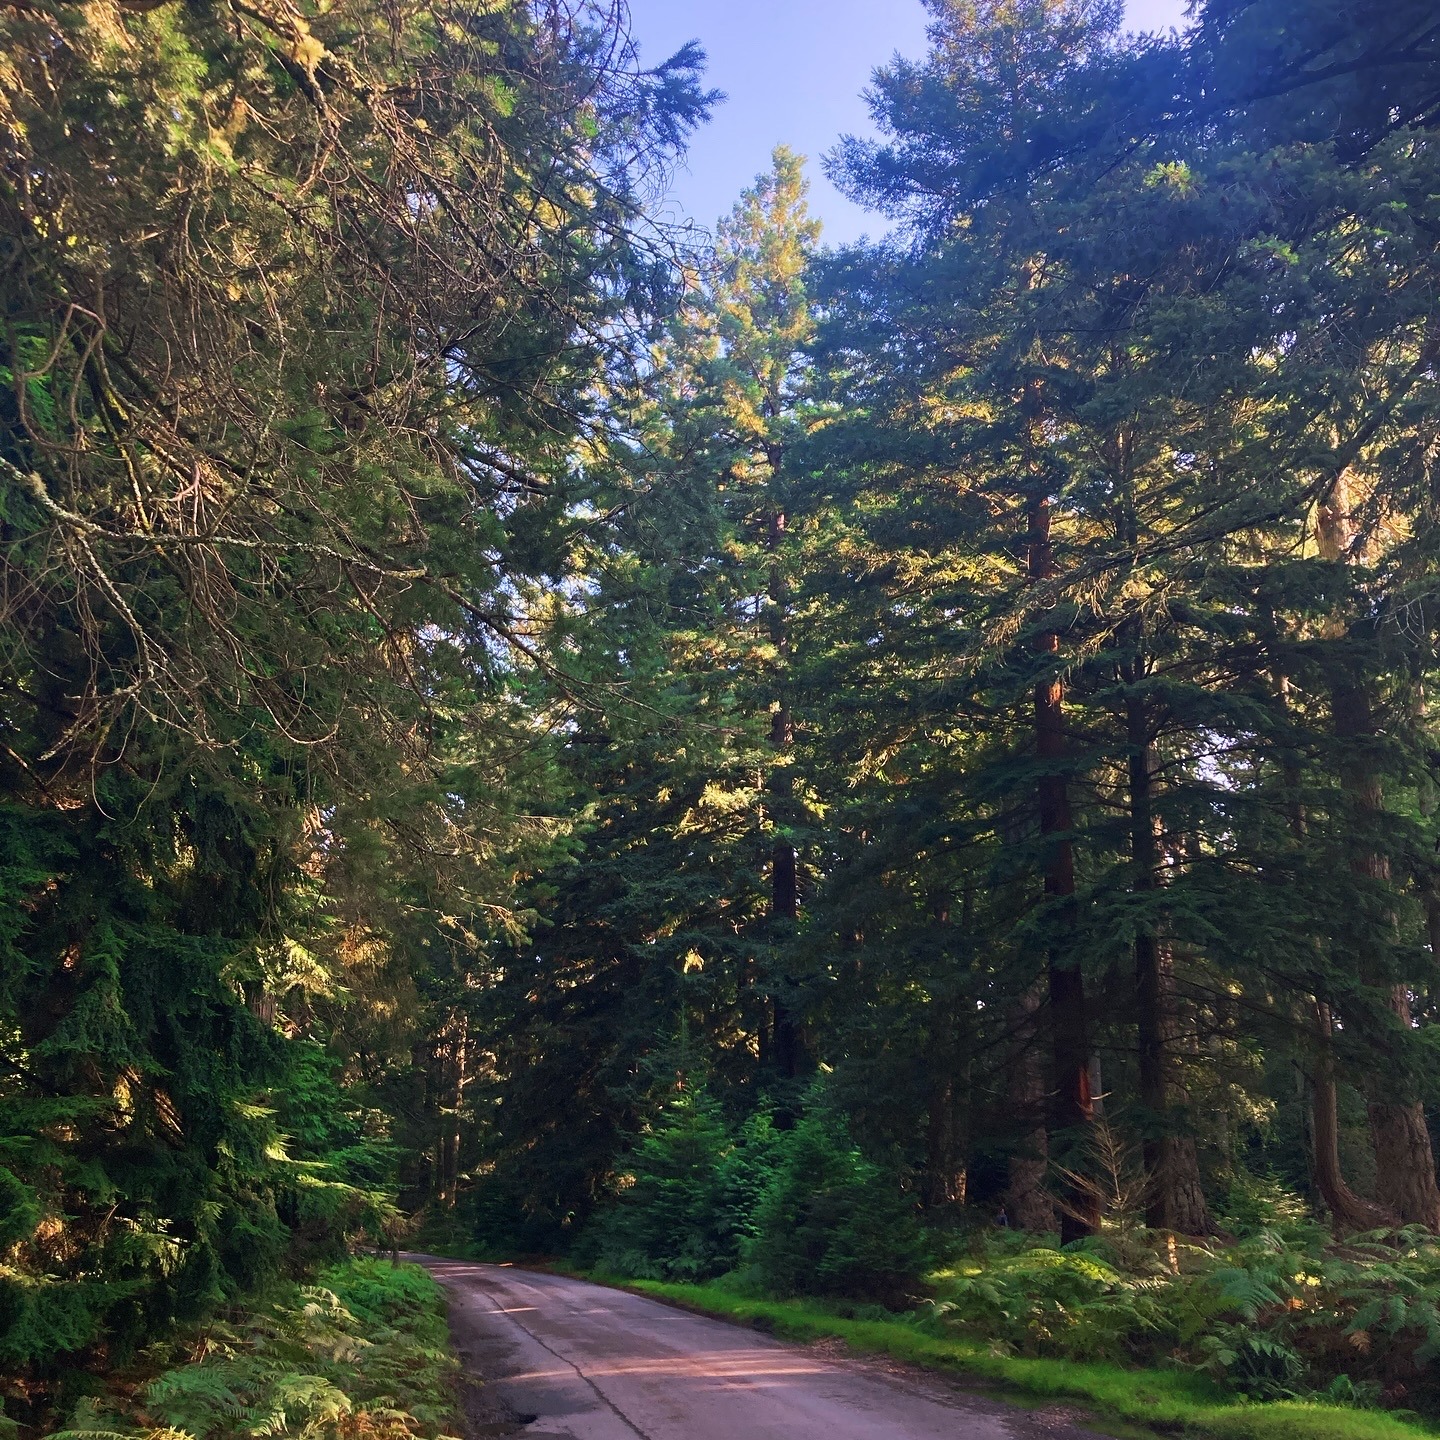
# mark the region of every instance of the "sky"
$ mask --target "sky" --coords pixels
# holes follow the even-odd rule
[[[728,95],[710,123],[693,138],[687,162],[672,184],[667,210],[674,220],[689,218],[708,228],[732,207],[741,190],[766,168],[774,145],[782,142],[810,158],[811,208],[825,223],[824,241],[839,244],[883,230],[883,220],[844,199],[823,176],[819,161],[842,134],[873,134],[862,95],[873,69],[896,52],[918,58],[925,50],[925,12],[920,0],[630,0],[633,29],[646,64],[662,61],[689,39],[698,39],[708,54],[708,83]],[[1163,30],[1182,21],[1185,0],[1127,0],[1127,24],[1134,30]]]

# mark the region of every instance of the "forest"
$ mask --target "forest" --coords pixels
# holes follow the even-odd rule
[[[1440,17],[1431,0],[1195,0],[1180,32],[1130,35],[1118,0],[930,0],[927,53],[874,60],[875,133],[809,162],[784,147],[712,232],[666,218],[666,182],[717,104],[699,45],[643,61],[620,0],[8,0],[0,32],[0,1437],[431,1436],[446,1432],[439,1302],[420,1274],[364,1257],[398,1248],[549,1261],[627,1280],[974,1342],[979,1363],[1054,1359],[1159,1373],[1259,1407],[1298,1400],[1440,1425],[1440,288]],[[810,162],[873,213],[878,240],[832,247],[806,206]]]

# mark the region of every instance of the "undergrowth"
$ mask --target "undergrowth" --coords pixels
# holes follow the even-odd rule
[[[931,1277],[932,1292],[915,1311],[915,1321],[938,1334],[961,1335],[999,1355],[1166,1368],[1208,1377],[1230,1393],[1256,1400],[1309,1399],[1440,1416],[1440,1243],[1421,1229],[1358,1236],[1337,1245],[1316,1226],[1294,1225],[1206,1244],[1153,1243],[1144,1233],[1108,1232],[1064,1251],[1036,1244],[1033,1237],[985,1237],[971,1251]]]
[[[693,1282],[711,1279],[741,1266],[753,1271],[767,1292],[777,1294],[863,1295],[898,1303],[919,1284],[931,1257],[913,1198],[902,1194],[884,1169],[864,1156],[840,1114],[826,1103],[818,1085],[805,1114],[791,1128],[779,1130],[765,1110],[730,1130],[703,1090],[674,1096],[659,1121],[626,1156],[624,1176],[570,1255],[579,1264],[639,1278]]]
[[[67,1425],[52,1440],[259,1440],[282,1436],[300,1440],[430,1440],[457,1431],[451,1384],[455,1364],[449,1350],[442,1292],[420,1267],[374,1259],[353,1259],[321,1273],[313,1285],[285,1287],[261,1303],[223,1315],[185,1341],[150,1350],[133,1373],[112,1377],[103,1389],[78,1401]]]

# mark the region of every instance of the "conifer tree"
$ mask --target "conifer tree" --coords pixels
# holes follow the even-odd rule
[[[771,834],[768,950],[781,957],[794,948],[800,903],[795,832],[798,819],[794,766],[795,720],[790,669],[795,639],[792,613],[795,557],[792,451],[807,425],[807,371],[803,356],[814,326],[804,278],[821,226],[808,217],[801,158],[781,146],[773,156],[771,173],[760,177],[717,231],[717,279],[709,302],[716,352],[702,373],[712,395],[710,417],[729,447],[721,502],[739,564],[763,581],[766,693],[750,696],[769,711],[768,822]],[[772,1020],[761,1043],[778,1077],[792,1082],[801,1075],[805,1041],[794,976],[782,964],[764,980],[771,992]]]
[[[336,983],[348,943],[417,937],[398,990],[428,988],[420,934],[473,950],[516,922],[512,879],[545,768],[513,762],[534,747],[537,711],[518,696],[559,640],[537,604],[568,572],[572,450],[596,384],[661,307],[674,273],[665,243],[643,220],[636,189],[706,109],[694,49],[647,73],[606,7],[555,7],[159,6],[11,10],[0,23],[0,213],[15,254],[0,283],[8,323],[0,343],[0,681],[7,698],[0,764],[6,1232],[0,1350],[42,1419],[64,1375],[122,1365],[140,1346],[393,1214],[380,1109],[348,1096]],[[378,882],[368,915],[345,914],[346,875]],[[311,1064],[314,1040],[338,1042],[329,1080]],[[450,1136],[438,1152],[441,1192],[453,1187],[456,1164]],[[453,1077],[437,1076],[439,1108],[456,1109]],[[320,1126],[301,1089],[334,1119]]]

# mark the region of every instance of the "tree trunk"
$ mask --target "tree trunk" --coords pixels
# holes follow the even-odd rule
[[[1372,1087],[1367,1109],[1377,1169],[1376,1196],[1378,1203],[1395,1212],[1403,1222],[1440,1230],[1440,1190],[1437,1186],[1434,1152],[1422,1104],[1418,1099],[1392,1099],[1381,1087],[1383,1080]],[[1391,1006],[1401,1025],[1408,1029],[1412,1023],[1408,992],[1404,986],[1394,986],[1390,993]]]
[[[968,1179],[964,1138],[968,1083],[960,1087],[960,1015],[953,999],[931,1000],[930,1041],[926,1058],[929,1093],[927,1102],[926,1161],[923,1189],[924,1204],[931,1208],[965,1203]],[[933,922],[938,927],[948,926],[951,918],[950,894],[942,890],[931,899]],[[962,926],[968,934],[973,909],[973,895],[968,885],[962,903]]]
[[[1173,952],[1160,935],[1160,925],[1152,907],[1150,915],[1142,916],[1134,944],[1141,1114],[1143,1127],[1143,1159],[1147,1180],[1146,1221],[1151,1227],[1189,1234],[1211,1234],[1214,1228],[1204,1196],[1194,1138],[1176,1129],[1176,1109],[1189,1099],[1173,1085],[1173,1054],[1178,1029],[1173,974]],[[1145,698],[1132,695],[1127,702],[1127,724],[1133,888],[1139,898],[1156,897],[1161,887],[1160,825],[1153,804],[1154,758],[1150,743],[1150,720]],[[1140,677],[1138,661],[1132,681]]]
[[[1393,1065],[1387,1074],[1373,1076],[1367,1086],[1368,1114],[1377,1167],[1377,1201],[1404,1221],[1440,1230],[1440,1188],[1437,1184],[1434,1156],[1421,1103],[1412,1095],[1396,1095],[1392,1087],[1398,1078]],[[1352,669],[1340,669],[1332,683],[1332,715],[1337,740],[1356,742],[1341,758],[1341,783],[1357,818],[1372,834],[1379,833],[1383,801],[1382,779],[1365,745],[1376,737],[1373,700],[1366,677]],[[1348,477],[1342,475],[1321,507],[1317,527],[1321,556],[1341,564],[1353,564],[1354,551]],[[1391,879],[1389,858],[1377,850],[1366,850],[1352,857],[1350,868],[1356,876],[1387,888]],[[1408,989],[1403,985],[1390,985],[1388,1007],[1406,1030],[1411,1024]],[[1385,984],[1377,954],[1359,955],[1360,977],[1366,984]],[[1334,616],[1326,629],[1333,639],[1346,634],[1344,621]],[[1382,1039],[1382,1053],[1391,1047]]]
[[[769,1071],[771,1060],[771,1007],[762,983],[756,957],[752,954],[745,958],[740,967],[737,980],[737,1008],[744,1032],[754,1034],[756,1067],[762,1073]]]
[[[965,1203],[967,1187],[967,1169],[965,1161],[960,1107],[957,1103],[955,1078],[951,1072],[935,1079],[927,1109],[927,1153],[924,1198],[927,1207],[934,1208]]]
[[[1333,1023],[1329,1006],[1317,998],[1313,1006],[1317,1052],[1314,1070],[1312,1106],[1316,1186],[1330,1212],[1337,1232],[1373,1230],[1394,1225],[1398,1217],[1385,1208],[1356,1194],[1345,1181],[1340,1163],[1337,1088],[1334,1072],[1332,1047]]]
[[[1058,1227],[1054,1202],[1046,1186],[1049,1164],[1045,1111],[1044,1069],[1040,1056],[1038,1017],[1043,1005],[1042,988],[1037,984],[1022,994],[1010,1021],[1014,1039],[1010,1062],[1010,1111],[1023,1136],[1009,1157],[1009,1180],[1005,1204],[1011,1226],[1035,1234],[1051,1233]]]
[[[444,1075],[444,1031],[442,1027],[430,1040],[427,1058],[426,1091],[426,1104],[433,1130],[430,1146],[430,1198],[444,1209],[447,1203],[445,1160]]]
[[[1105,1117],[1105,1103],[1108,1093],[1105,1088],[1101,1056],[1097,1053],[1092,1053],[1089,1066],[1090,1076],[1090,1090],[1092,1098],[1093,1113],[1097,1121],[1103,1121]]]
[[[794,846],[783,833],[779,833],[772,846],[770,921],[772,943],[786,944],[792,938],[799,911],[797,858]],[[789,823],[793,786],[787,759],[793,744],[793,720],[784,696],[783,677],[772,702],[770,745],[776,759],[769,780],[773,816],[783,826]],[[802,1071],[803,1036],[790,991],[794,981],[787,975],[782,978],[781,990],[774,998],[773,1044],[770,1050],[774,1068],[782,1078],[794,1080]],[[788,592],[779,558],[787,523],[785,512],[777,510],[770,517],[768,539],[771,561],[769,580],[769,624],[771,640],[782,668],[788,649]]]
[[[1368,1116],[1376,1162],[1376,1200],[1404,1222],[1440,1230],[1440,1196],[1433,1151],[1420,1099],[1394,1091],[1401,1082],[1394,1066],[1387,1073],[1372,1075],[1366,1088]],[[1358,686],[1337,686],[1333,702],[1337,738],[1363,740],[1374,734],[1373,715],[1368,693]],[[1378,816],[1383,807],[1381,781],[1371,765],[1360,756],[1345,766],[1344,783],[1356,812],[1365,817]],[[1357,876],[1388,886],[1391,877],[1388,856],[1371,851],[1353,857],[1350,868]],[[1402,1028],[1408,1030],[1412,1023],[1408,990],[1403,984],[1387,986],[1387,1004]],[[1371,984],[1378,980],[1376,958],[1361,955],[1361,978]]]
[[[1050,1022],[1054,1071],[1049,1150],[1063,1154],[1072,1177],[1083,1165],[1082,1151],[1093,1122],[1093,1099],[1090,1087],[1090,1048],[1082,971],[1059,937],[1050,943],[1047,959]],[[1063,764],[1067,750],[1063,726],[1063,683],[1058,673],[1041,677],[1034,693],[1034,719],[1038,759],[1050,768],[1037,781],[1040,830],[1045,846],[1044,890],[1057,928],[1062,935],[1074,926],[1075,873],[1068,786]],[[1099,1196],[1076,1178],[1068,1178],[1060,1201],[1062,1239],[1067,1242],[1095,1233],[1099,1224]],[[1050,500],[1037,496],[1027,505],[1029,521],[1029,576],[1036,584],[1053,576]],[[1052,629],[1037,636],[1036,647],[1042,655],[1059,655],[1059,636]]]
[[[1310,1081],[1309,1143],[1314,1185],[1332,1216],[1333,1227],[1340,1232],[1381,1228],[1394,1222],[1395,1217],[1351,1189],[1345,1179],[1339,1153],[1338,1093],[1333,1061],[1333,1019],[1329,1005],[1317,996],[1311,1001],[1311,1020],[1315,1042],[1315,1055]],[[1286,758],[1282,766],[1289,825],[1297,844],[1306,840],[1307,821],[1300,795],[1300,771],[1293,759]],[[1277,677],[1277,692],[1282,706],[1288,706],[1290,689],[1289,678],[1283,675]]]
[[[795,847],[786,838],[777,838],[772,847],[771,868],[771,932],[773,940],[784,944],[792,935],[799,914],[797,860]],[[774,999],[773,1041],[771,1057],[775,1070],[786,1079],[794,1079],[801,1073],[802,1042],[799,1018],[794,1014],[792,998],[782,990]],[[777,708],[772,717],[771,744],[777,753],[783,754],[792,744],[792,729],[788,710]],[[773,773],[770,789],[779,809],[788,800],[791,790],[789,770],[780,765]],[[781,982],[787,991],[793,981],[786,975]]]
[[[1159,1000],[1164,1081],[1164,1097],[1169,1125],[1161,1140],[1160,1167],[1164,1208],[1159,1217],[1161,1227],[1188,1235],[1209,1235],[1217,1232],[1204,1194],[1195,1135],[1173,1123],[1176,1116],[1188,1112],[1191,1097],[1176,1079],[1174,1057],[1178,1049],[1180,1029],[1179,1003],[1175,988],[1173,949],[1163,941],[1159,948]]]
[[[1153,914],[1140,916],[1140,926],[1133,943],[1137,1015],[1139,1096],[1147,1190],[1146,1219],[1152,1228],[1168,1228],[1170,1209],[1163,1153],[1168,1124],[1164,1058],[1164,1029],[1161,1009],[1160,942]],[[1152,899],[1158,887],[1159,854],[1152,801],[1153,765],[1145,700],[1133,694],[1127,701],[1132,888],[1142,902]]]
[[[278,1013],[278,998],[266,989],[262,980],[246,984],[246,1003],[251,1013],[266,1027],[274,1026]]]
[[[461,1156],[465,1090],[468,1077],[469,1043],[469,1015],[461,1014],[458,1019],[454,1044],[450,1120],[447,1137],[447,1178],[451,1206],[457,1198]]]
[[[432,1078],[436,1123],[434,1194],[437,1202],[444,1209],[452,1209],[457,1198],[461,1135],[461,1123],[465,1083],[468,1041],[468,1016],[451,1012],[432,1049]]]
[[[1188,1236],[1203,1236],[1217,1234],[1217,1227],[1209,1209],[1202,1182],[1196,1140],[1191,1134],[1166,1136],[1167,1201],[1169,1208],[1163,1227]]]
[[[1368,1116],[1376,1162],[1376,1200],[1404,1222],[1440,1230],[1440,1192],[1431,1142],[1420,1099],[1395,1090],[1404,1083],[1393,1065],[1383,1074],[1372,1075],[1366,1087]],[[1375,736],[1372,700],[1364,684],[1348,679],[1334,685],[1332,705],[1336,738],[1363,743]],[[1374,766],[1361,750],[1342,762],[1342,782],[1357,816],[1367,829],[1376,830],[1383,807],[1382,784]],[[1388,887],[1391,877],[1388,856],[1368,849],[1352,858],[1350,868],[1357,877]],[[1388,1007],[1406,1031],[1412,1023],[1407,986],[1387,985]],[[1363,954],[1359,958],[1362,981],[1383,984],[1378,956]],[[1391,1047],[1382,1039],[1382,1053]]]

